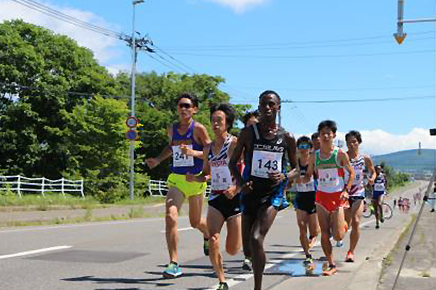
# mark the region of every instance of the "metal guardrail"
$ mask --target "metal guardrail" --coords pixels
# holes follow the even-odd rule
[[[157,180],[150,180],[148,184],[148,188],[147,190],[151,196],[166,196],[166,195],[168,191],[167,181]],[[211,190],[210,185],[208,185],[206,190],[205,193],[207,197],[210,194]]]
[[[81,197],[84,197],[83,184],[84,183],[83,179],[79,180],[70,180],[62,178],[57,180],[51,180],[44,177],[40,178],[29,178],[22,176],[19,175],[15,176],[0,176],[0,190],[7,190],[16,191],[21,198],[23,192],[40,192],[43,197],[46,192],[60,192],[64,197],[66,193],[76,192],[80,193]]]

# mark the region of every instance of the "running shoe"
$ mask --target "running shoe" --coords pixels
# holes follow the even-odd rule
[[[242,265],[242,269],[247,271],[251,271],[252,270],[251,261],[249,258],[245,258]]]
[[[166,266],[168,267],[164,270],[163,275],[166,278],[176,278],[182,275],[182,272],[180,268],[177,263],[171,262]]]
[[[205,256],[209,256],[209,239],[204,239],[203,248],[204,254]]]
[[[344,244],[343,240],[339,240],[338,242],[337,240],[336,247],[341,248],[345,245]]]
[[[350,251],[348,251],[346,257],[345,262],[354,262],[354,254]]]
[[[384,223],[384,218],[382,216],[380,219],[381,224],[382,223]]]
[[[379,224],[376,224],[375,229],[379,229],[380,228]]]
[[[303,263],[305,264],[303,265],[307,265],[305,266],[312,264],[314,262],[313,257],[306,257]]]
[[[228,284],[225,282],[220,282],[218,288],[215,290],[228,290],[229,288]]]
[[[337,273],[337,270],[336,265],[329,265],[326,270],[323,271],[323,276],[331,276]]]

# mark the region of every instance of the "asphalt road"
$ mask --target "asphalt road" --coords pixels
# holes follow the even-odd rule
[[[164,218],[154,218],[109,222],[42,227],[6,228],[0,230],[0,289],[16,290],[29,289],[189,289],[207,289],[217,284],[209,259],[202,254],[202,235],[197,231],[190,228],[187,217],[180,217],[178,225],[179,231],[179,259],[184,275],[176,279],[164,279],[161,274],[168,260],[164,231]],[[363,232],[356,254],[356,264],[342,263],[348,246],[348,236],[345,240],[345,248],[334,248],[338,262],[339,273],[333,277],[317,277],[322,263],[318,262],[313,276],[307,277],[301,264],[303,258],[298,237],[298,231],[293,210],[285,210],[280,213],[266,239],[265,246],[269,263],[264,278],[264,289],[302,289],[310,287],[329,289],[347,289],[345,285],[362,285],[352,288],[370,290],[359,278],[362,272],[373,282],[377,282],[379,276],[367,274],[376,272],[379,262],[393,246],[399,233],[411,216],[395,212],[394,218],[384,223],[379,230],[375,230],[373,218],[363,219]],[[224,254],[225,266],[231,289],[252,289],[253,281],[251,273],[240,269],[243,257],[241,253],[233,257]],[[323,255],[319,243],[314,249],[314,257],[320,259]],[[414,193],[417,189],[410,189],[408,194]],[[372,266],[371,261],[376,261]]]

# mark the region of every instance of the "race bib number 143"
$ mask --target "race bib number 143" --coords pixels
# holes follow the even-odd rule
[[[251,175],[254,176],[264,178],[268,178],[268,173],[276,172],[281,171],[282,167],[282,160],[283,152],[270,152],[257,150],[253,150],[253,155],[251,171]]]

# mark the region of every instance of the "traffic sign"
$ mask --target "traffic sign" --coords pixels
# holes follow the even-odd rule
[[[127,131],[126,134],[126,138],[133,141],[134,139],[135,141],[138,137],[138,132],[135,130],[131,129]]]
[[[136,127],[138,123],[138,119],[136,117],[132,116],[131,116],[129,117],[128,117],[126,121],[126,125],[130,128],[132,128]]]

